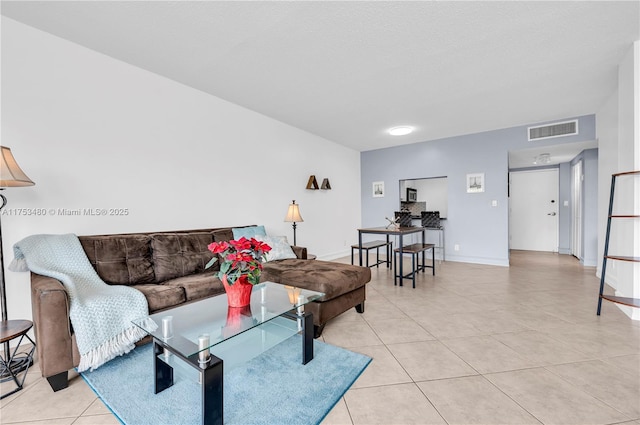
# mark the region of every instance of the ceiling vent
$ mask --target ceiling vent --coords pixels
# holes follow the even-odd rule
[[[539,140],[578,134],[578,121],[576,120],[561,122],[542,126],[528,127],[528,141],[535,141]]]

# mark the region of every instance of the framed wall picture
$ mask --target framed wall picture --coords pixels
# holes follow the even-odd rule
[[[479,193],[485,191],[484,173],[476,173],[474,174],[467,174],[466,181],[467,193]]]
[[[384,183],[383,181],[379,181],[377,182],[373,182],[372,187],[373,193],[373,197],[384,197]]]

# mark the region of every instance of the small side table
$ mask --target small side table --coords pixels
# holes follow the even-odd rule
[[[33,362],[33,354],[35,350],[36,344],[26,333],[33,327],[33,322],[26,320],[9,320],[0,322],[0,343],[4,345],[4,356],[0,356],[0,382],[4,382],[12,379],[17,387],[8,393],[0,395],[0,400],[22,389],[27,373],[29,367]],[[17,356],[20,345],[25,337],[31,342],[32,346],[29,352],[24,356]],[[12,353],[10,351],[9,342],[18,337],[20,338]],[[22,378],[18,378],[22,372]]]

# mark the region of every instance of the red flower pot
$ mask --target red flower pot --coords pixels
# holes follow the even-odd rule
[[[241,276],[233,285],[229,285],[226,275],[223,275],[222,281],[227,295],[229,307],[244,307],[250,305],[253,285],[247,282],[246,276]]]

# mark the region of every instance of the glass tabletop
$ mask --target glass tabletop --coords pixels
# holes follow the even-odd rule
[[[324,293],[271,282],[264,282],[253,287],[250,306],[238,308],[228,307],[226,294],[208,298],[134,320],[134,324],[184,356],[188,357],[204,349],[213,347],[248,331],[280,317],[285,313],[324,296]],[[199,339],[206,334],[210,340],[208,346],[199,345]]]

